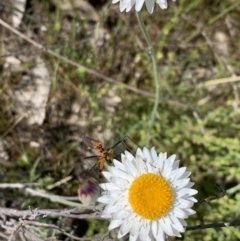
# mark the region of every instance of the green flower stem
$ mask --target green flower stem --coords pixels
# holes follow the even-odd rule
[[[145,38],[148,45],[149,52],[151,57],[153,68],[154,77],[155,91],[155,99],[153,107],[151,114],[151,117],[148,123],[148,128],[146,142],[146,147],[147,145],[148,147],[151,136],[152,130],[156,115],[158,106],[159,104],[159,98],[160,84],[158,70],[157,65],[156,54],[152,44],[151,40],[144,24],[140,13],[136,11],[136,16],[142,32]]]

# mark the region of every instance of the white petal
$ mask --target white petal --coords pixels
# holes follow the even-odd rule
[[[173,164],[176,157],[176,155],[172,155],[166,160],[165,164],[167,169],[168,168],[171,168],[172,169]]]
[[[147,148],[144,147],[143,151],[144,159],[145,160],[149,161],[148,162],[152,163],[152,158],[150,152]]]
[[[114,219],[123,219],[127,217],[128,215],[129,217],[129,212],[124,209],[124,206],[122,209],[117,212],[114,213],[112,217]]]
[[[112,220],[110,223],[110,226],[109,224],[108,230],[112,230],[118,227],[122,224],[122,220],[120,219],[116,220]]]
[[[172,171],[171,176],[172,179],[173,177],[173,180],[181,179],[179,178],[185,173],[186,169],[186,167],[183,167]]]
[[[130,0],[132,1],[128,1],[128,5],[126,9],[126,12],[129,12],[132,8],[134,5],[136,1],[137,0]]]
[[[130,234],[129,236],[129,240],[132,241],[136,241],[138,238],[139,234],[136,232],[134,235]]]
[[[179,219],[180,222],[184,228],[188,225],[187,224],[184,219]]]
[[[120,9],[121,13],[123,11],[127,8],[128,4],[128,2],[120,0],[120,7],[119,5]]]
[[[182,218],[183,219],[188,217],[187,213],[186,213],[184,209],[184,211],[177,207],[174,207],[173,213],[175,214],[173,215],[179,218]]]
[[[115,200],[111,197],[113,196],[109,196],[105,195],[100,197],[96,200],[99,202],[106,204],[112,204]]]
[[[133,224],[130,230],[130,232],[132,235],[136,235],[134,234],[139,233],[139,230],[141,226],[140,219],[137,217],[134,218],[136,219],[132,222]]]
[[[193,187],[195,183],[193,182],[189,182],[185,187],[185,188],[189,188]]]
[[[166,152],[164,153],[159,153],[159,156],[160,160],[164,161],[167,160],[167,153]]]
[[[127,180],[131,181],[133,180],[133,176],[132,176],[125,172],[119,169],[112,167],[111,170],[112,175],[115,177],[123,178]]]
[[[143,225],[140,229],[140,239],[141,241],[145,241],[147,239],[149,231],[150,228],[148,227],[145,228]]]
[[[176,169],[180,167],[179,166],[180,161],[178,160],[176,160],[173,164],[172,168],[173,168],[174,171]]]
[[[151,154],[153,161],[153,165],[156,167],[158,160],[158,156],[154,147],[152,148],[151,149]],[[152,0],[154,1],[156,0]]]
[[[144,155],[142,149],[138,148],[136,152],[136,156],[142,156],[140,157],[144,158]]]
[[[122,161],[125,157],[125,154],[121,153],[121,159]]]
[[[192,207],[193,203],[185,199],[180,198],[177,200],[179,204],[178,207],[183,208],[188,208]]]
[[[113,159],[113,163],[115,167],[121,170],[125,171],[126,170],[124,165],[119,161],[115,159]]]
[[[159,220],[161,227],[165,233],[169,235],[170,237],[172,234],[172,230],[170,226],[171,225],[169,225],[166,223],[165,222],[163,218]]]
[[[157,241],[165,241],[165,235],[162,228],[161,227],[158,221],[158,228],[156,236],[155,234],[154,236]]]
[[[98,185],[104,190],[113,191],[117,190],[121,190],[121,189],[112,183],[103,183]]]
[[[191,172],[185,171],[185,173],[179,178],[182,179],[189,177],[191,174]]]
[[[123,194],[122,196],[124,197],[120,197],[117,199],[116,200],[114,203],[114,204],[119,206],[123,206],[130,205],[128,203],[127,196],[126,198]]]
[[[130,152],[126,151],[125,152],[126,158],[130,161],[134,160],[135,158]]]
[[[159,157],[161,156],[159,154],[158,160],[156,164],[156,167],[158,170],[159,168],[161,172],[163,169],[164,163],[163,158]]]
[[[146,239],[146,241],[152,241],[153,239],[151,231]]]
[[[158,228],[158,222],[157,221],[153,221],[152,224],[151,229],[154,236],[155,238],[157,236]]]
[[[191,209],[184,209],[184,210],[187,214],[188,216],[191,215],[195,214],[197,212]]]
[[[146,162],[146,164],[145,164],[147,168],[147,172],[150,173],[155,173],[155,169],[151,163],[150,162]]]
[[[106,207],[105,205],[104,211],[103,209],[102,214],[107,215],[107,214],[111,214],[117,212],[123,208],[124,207],[112,205],[107,205]]]
[[[167,7],[167,1],[165,0],[157,0],[157,2],[162,9],[166,9]]]
[[[145,163],[145,162],[142,157],[138,156],[136,156],[135,161],[135,163],[139,173],[139,175],[143,173],[146,173],[147,169]]]
[[[131,181],[129,181],[125,179],[123,179],[119,177],[113,177],[111,180],[112,184],[113,183],[118,187],[123,190],[125,189],[130,182]]]
[[[126,220],[127,221],[124,221],[119,230],[118,235],[118,239],[119,239],[126,235],[130,230],[132,223],[131,223]]]
[[[191,179],[188,178],[184,179],[179,179],[173,183],[176,185],[176,189],[179,190],[187,185],[190,180]]]
[[[179,231],[177,230],[172,226],[172,230],[173,230],[172,236],[182,237],[181,236],[181,235]]]
[[[128,218],[129,222],[132,222],[134,219],[134,224],[136,219],[137,221],[137,215],[133,212],[130,213]],[[131,211],[133,210],[131,209],[130,209]]]
[[[168,233],[166,234],[173,236],[174,236],[174,230],[172,226],[172,223],[171,219],[170,219],[167,217],[163,217],[163,218],[165,222],[166,228],[167,226]]]
[[[153,13],[155,2],[155,0],[149,0],[147,1],[146,2],[146,6],[149,13]]]
[[[138,13],[140,11],[144,2],[144,0],[137,0],[135,7],[135,9]]]
[[[184,199],[188,199],[187,200],[192,202],[193,203],[197,203],[198,201],[198,200],[192,197],[187,197]]]
[[[189,194],[187,195],[192,196],[198,193],[198,191],[194,189],[188,188],[183,188],[179,190],[178,189],[178,193],[183,194]]]
[[[109,172],[107,172],[103,171],[102,173],[105,178],[110,182],[111,178],[112,178],[112,174]]]
[[[172,221],[172,226],[177,230],[180,232],[184,232],[185,230],[185,229],[182,224],[177,217],[171,215],[171,217],[169,214],[169,217]]]
[[[137,169],[134,164],[136,163],[134,162],[128,162],[126,166],[126,169],[128,173],[134,177],[138,176],[139,174]]]

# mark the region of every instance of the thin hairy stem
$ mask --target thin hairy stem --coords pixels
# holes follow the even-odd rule
[[[160,86],[158,70],[157,65],[156,54],[152,44],[151,40],[144,24],[140,13],[136,11],[136,16],[142,32],[144,36],[147,43],[152,62],[153,68],[154,79],[155,93],[155,99],[153,107],[151,114],[151,116],[148,123],[148,128],[146,142],[146,146],[150,145],[149,144],[149,141],[151,137],[152,130],[157,112],[157,110],[159,103],[159,96]]]

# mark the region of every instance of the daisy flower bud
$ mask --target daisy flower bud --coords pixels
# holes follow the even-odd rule
[[[85,205],[95,205],[96,201],[96,200],[100,195],[100,189],[99,184],[95,181],[90,179],[86,179],[82,184],[80,184],[78,191],[78,196],[80,201]]]

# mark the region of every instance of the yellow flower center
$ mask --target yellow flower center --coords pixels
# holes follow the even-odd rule
[[[146,173],[136,178],[132,183],[129,189],[128,196],[128,200],[133,210],[140,216],[147,219],[151,220],[155,220],[160,218],[166,214],[169,210],[171,208],[174,197],[174,194],[171,187],[167,181],[162,177],[158,175],[151,173]]]

